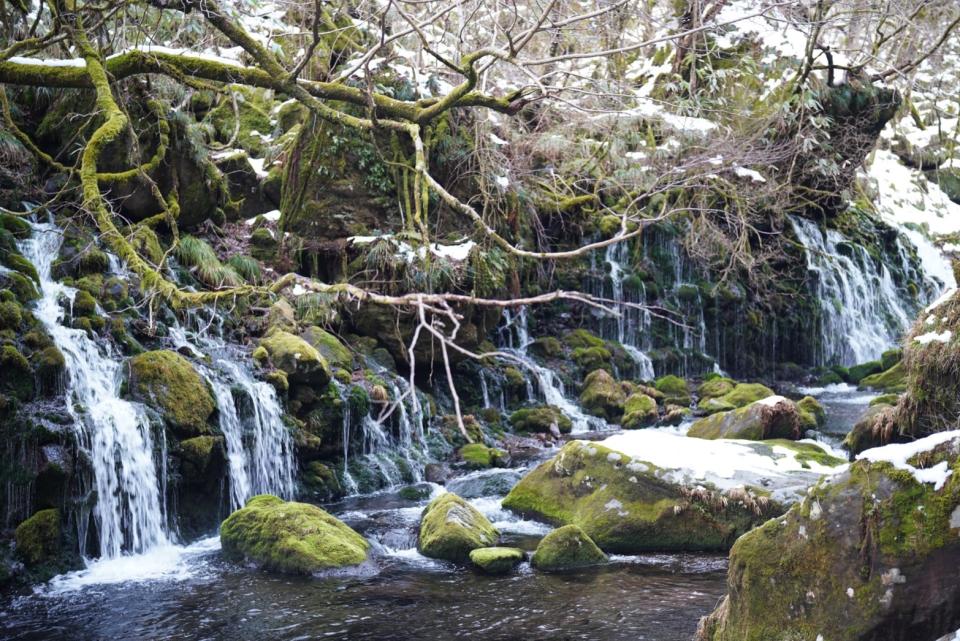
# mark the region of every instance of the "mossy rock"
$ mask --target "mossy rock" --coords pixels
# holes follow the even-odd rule
[[[0,330],[18,330],[22,321],[21,307],[16,301],[5,301],[0,303]]]
[[[738,408],[743,407],[755,402],[776,395],[771,389],[761,384],[755,383],[738,383],[731,391],[721,397],[722,400],[731,404]]]
[[[576,525],[566,525],[550,532],[539,543],[531,559],[531,565],[537,569],[549,571],[566,570],[601,564],[608,561],[607,556],[581,528]]]
[[[453,493],[446,493],[431,501],[423,512],[419,533],[418,548],[422,554],[429,557],[463,563],[467,562],[471,551],[494,545],[499,537],[499,533],[485,516],[463,499]]]
[[[19,272],[14,271],[0,274],[0,287],[10,291],[14,294],[16,300],[25,305],[39,298],[39,294],[34,282]]]
[[[595,443],[571,441],[555,456],[530,472],[514,487],[503,501],[503,506],[528,518],[538,519],[554,525],[578,525],[599,547],[608,552],[631,554],[653,551],[720,551],[728,549],[739,535],[777,513],[781,508],[772,502],[754,502],[750,509],[743,500],[726,499],[721,493],[707,490],[692,492],[672,480],[669,471]]]
[[[592,415],[600,417],[614,423],[619,422],[623,414],[626,395],[621,385],[605,369],[596,369],[589,374],[584,381],[583,390],[580,396],[580,402],[584,409]]]
[[[575,329],[564,336],[563,341],[569,348],[574,349],[602,348],[605,347],[605,341],[586,329]]]
[[[223,445],[223,437],[208,435],[203,435],[180,441],[177,450],[181,463],[181,474],[184,479],[189,482],[201,483],[210,480],[213,471],[219,473],[221,466],[225,461],[225,455]]]
[[[659,418],[658,411],[658,407],[656,401],[651,397],[641,393],[633,393],[625,400],[623,417],[621,424],[624,429],[633,429],[647,427],[655,424]]]
[[[896,405],[900,397],[900,394],[885,394],[878,396],[870,401],[869,406],[884,405]]]
[[[458,451],[458,455],[463,462],[471,469],[483,469],[501,466],[507,455],[506,451],[496,448],[492,448],[480,443],[473,443],[462,446]]]
[[[826,413],[821,403],[811,396],[806,396],[796,403],[800,418],[801,429],[804,431],[809,430],[814,430],[822,428],[826,422]]]
[[[29,362],[15,346],[8,344],[0,347],[0,391],[13,396],[22,401],[30,400],[34,393],[34,374]]]
[[[868,376],[879,373],[883,371],[882,363],[879,361],[872,361],[850,367],[848,371],[848,379],[850,383],[856,384],[860,383],[860,381]]]
[[[471,562],[485,573],[497,575],[507,574],[524,560],[524,552],[518,548],[504,547],[477,548],[470,552],[469,557]]]
[[[562,357],[564,352],[563,345],[560,340],[555,337],[551,336],[538,338],[529,346],[529,350],[534,354],[546,358],[557,358]]]
[[[877,403],[869,406],[844,439],[842,446],[849,454],[851,459],[865,450],[885,445],[898,435],[886,429],[887,426],[893,425],[895,410],[894,406],[884,403]]]
[[[855,461],[848,470],[812,488],[804,501],[793,506],[788,513],[741,537],[731,550],[728,577],[728,595],[714,613],[701,622],[698,641],[742,641],[799,640],[864,641],[878,639],[937,639],[955,630],[960,624],[960,542],[956,520],[960,510],[960,477],[956,451],[960,443],[953,442],[943,465],[952,472],[939,490],[933,483],[921,483],[910,473],[885,462]]]
[[[166,349],[139,354],[129,359],[129,392],[134,399],[145,403],[156,409],[173,429],[184,435],[192,436],[209,432],[210,428],[207,421],[217,406],[205,382],[187,359],[175,352]]]
[[[317,326],[310,326],[300,336],[317,350],[330,365],[342,368],[349,371],[353,369],[353,356],[349,348],[342,343],[337,337]]]
[[[59,383],[66,369],[66,365],[64,356],[60,350],[54,345],[50,345],[33,354],[31,358],[34,364],[37,379],[40,383],[42,388],[46,390],[54,390],[59,387]]]
[[[590,372],[602,368],[612,371],[612,353],[605,347],[590,347],[588,348],[578,348],[574,349],[571,355],[572,360],[584,371]]]
[[[723,396],[733,390],[737,382],[732,379],[718,376],[717,376],[703,382],[698,389],[698,394],[701,399],[715,398]]]
[[[221,525],[220,534],[224,555],[229,559],[252,562],[268,570],[290,574],[312,574],[320,571],[358,565],[366,561],[370,545],[363,537],[345,524],[317,506],[294,502],[286,502],[273,495],[259,495],[248,500],[245,507],[232,513]]]
[[[15,238],[23,240],[30,237],[32,233],[32,229],[28,221],[21,217],[3,213],[0,213],[0,228],[7,231]]]
[[[81,317],[93,317],[97,316],[97,303],[95,298],[88,292],[84,290],[77,291],[73,300],[72,309],[73,316],[76,318]]]
[[[19,525],[16,529],[14,535],[17,554],[29,565],[34,566],[53,561],[61,552],[61,524],[59,511],[55,509],[45,509],[36,513]]]
[[[903,357],[903,348],[893,348],[882,353],[881,358],[881,366],[883,370],[888,370],[900,363]]]
[[[800,425],[800,414],[795,403],[783,397],[774,396],[737,409],[708,416],[697,421],[692,425],[687,436],[706,439],[733,439],[758,440],[782,438],[795,440],[801,438]]]
[[[264,348],[274,366],[286,372],[291,382],[306,383],[316,387],[326,386],[332,375],[330,367],[326,360],[319,351],[303,339],[286,331],[274,330],[260,341],[260,347]]]
[[[334,500],[343,496],[345,492],[335,471],[321,461],[312,461],[306,465],[304,470],[300,475],[305,489],[318,499],[325,501]]]
[[[672,375],[666,375],[655,380],[654,387],[663,394],[666,402],[678,405],[689,406],[691,401],[690,393],[686,381],[678,376]]]
[[[870,375],[863,378],[859,381],[859,386],[865,388],[880,391],[887,393],[901,393],[906,391],[907,383],[907,372],[902,362],[897,362],[890,368],[882,372]]]
[[[522,408],[513,412],[508,419],[516,432],[551,433],[551,427],[555,424],[560,433],[569,433],[572,429],[572,421],[557,407],[545,405],[531,408]]]

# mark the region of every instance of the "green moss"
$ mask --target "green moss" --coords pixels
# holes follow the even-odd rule
[[[227,265],[239,274],[246,282],[255,284],[259,282],[262,274],[259,262],[255,259],[249,256],[235,254],[228,259]]]
[[[691,401],[689,390],[686,381],[679,377],[672,375],[667,375],[657,379],[654,383],[655,389],[664,394],[665,402],[684,406],[688,406]]]
[[[23,275],[30,279],[34,283],[39,284],[39,277],[35,267],[30,261],[18,253],[11,252],[5,255],[0,262],[10,269]]]
[[[21,323],[22,319],[21,310],[21,306],[17,303],[13,301],[0,302],[0,330],[6,329],[17,330]]]
[[[882,391],[888,393],[901,393],[906,391],[907,383],[907,372],[902,362],[897,362],[891,368],[879,373],[866,376],[860,380],[859,385],[862,387]]]
[[[580,402],[586,411],[592,415],[604,418],[612,422],[619,422],[623,414],[626,395],[621,385],[604,369],[598,369],[593,371],[586,377],[580,398]]]
[[[733,390],[737,382],[731,379],[717,376],[703,382],[698,389],[698,393],[701,399],[714,398],[723,396]]]
[[[764,445],[784,447],[795,453],[795,459],[802,464],[804,468],[809,468],[809,462],[828,467],[834,467],[845,464],[845,460],[831,455],[825,450],[816,444],[804,442],[800,442],[784,439],[769,439],[764,441]]]
[[[491,448],[481,443],[472,443],[461,447],[458,453],[459,457],[472,469],[482,469],[499,466],[505,460],[506,451],[495,448]]]
[[[557,358],[563,356],[563,345],[560,340],[555,337],[551,336],[536,339],[529,347],[531,352],[539,356],[547,358]]]
[[[171,427],[185,434],[201,434],[209,431],[208,420],[216,406],[206,384],[187,359],[175,352],[167,350],[144,352],[131,358],[128,363],[129,375],[129,393],[137,400],[144,402],[158,410]]]
[[[72,310],[74,318],[93,317],[97,316],[97,303],[94,297],[89,292],[82,290],[77,291],[73,301]]]
[[[274,366],[286,372],[291,382],[306,383],[317,386],[322,386],[329,382],[332,374],[329,364],[319,351],[303,339],[286,331],[274,330],[261,340],[260,344],[267,352],[270,360]]]
[[[499,575],[509,573],[512,569],[523,561],[524,557],[523,551],[517,548],[501,547],[491,547],[472,550],[469,555],[470,561],[485,573]]]
[[[651,397],[641,393],[635,393],[627,397],[624,406],[624,412],[622,422],[622,427],[626,429],[633,429],[651,426],[657,422],[658,418],[658,409],[656,401]]]
[[[105,272],[109,269],[109,259],[106,253],[94,247],[89,247],[86,251],[82,252],[77,259],[76,274],[78,277],[90,274],[101,274]]]
[[[34,388],[34,381],[33,372],[28,361],[18,349],[12,345],[7,344],[0,347],[0,391],[13,396],[23,401],[28,400],[33,396]]]
[[[607,557],[588,535],[578,525],[566,525],[550,532],[539,543],[531,559],[531,565],[537,569],[550,571],[571,569],[600,564],[607,562]]]
[[[818,429],[823,427],[826,422],[826,413],[822,405],[814,398],[810,396],[806,396],[797,402],[797,408],[800,415],[801,429],[805,431]]]
[[[56,389],[66,368],[65,358],[60,350],[54,345],[50,345],[37,352],[32,356],[32,360],[35,366],[37,378],[45,389]]]
[[[29,278],[18,272],[15,271],[4,274],[0,274],[0,285],[13,293],[18,301],[22,304],[27,304],[39,298],[39,294],[33,282]]]
[[[900,363],[903,357],[903,350],[900,348],[893,348],[882,353],[881,358],[881,366],[883,370],[888,370]]]
[[[17,554],[29,565],[37,565],[51,561],[61,553],[61,528],[59,511],[55,509],[47,509],[38,512],[23,522],[16,528],[14,536],[16,543]]]
[[[569,433],[572,428],[572,422],[560,409],[553,406],[540,406],[531,408],[522,408],[512,413],[509,420],[515,431],[522,432],[550,433],[552,425],[556,425],[561,433]]]
[[[879,361],[871,361],[866,363],[860,364],[849,368],[848,372],[849,382],[856,384],[866,377],[883,371],[882,363]]]
[[[583,370],[589,372],[602,368],[612,371],[612,355],[610,351],[604,347],[591,347],[587,348],[578,348],[574,349],[571,355],[572,360]]]
[[[305,330],[301,337],[314,347],[326,359],[329,364],[348,370],[353,368],[353,356],[350,350],[334,335],[316,326],[311,326]]]
[[[164,253],[157,236],[153,230],[145,226],[137,226],[128,239],[132,246],[138,254],[157,267],[162,260]]]
[[[470,552],[478,548],[488,547],[496,543],[499,533],[484,515],[462,498],[452,493],[446,493],[435,499],[427,506],[423,513],[419,533],[418,548],[425,556],[459,562],[468,562]]]
[[[369,544],[365,539],[346,525],[317,506],[293,502],[286,502],[274,496],[262,495],[249,499],[246,506],[230,515],[219,528],[224,555],[229,559],[253,561],[268,570],[292,574],[309,574],[324,570],[361,564],[367,559]]]
[[[32,232],[30,224],[24,218],[3,213],[0,213],[0,227],[13,235],[16,239],[25,239],[30,237]]]
[[[605,347],[605,341],[586,329],[577,329],[568,333],[563,340],[566,345],[572,349],[586,349],[594,347]]]
[[[884,405],[896,405],[900,397],[900,394],[885,394],[876,397],[870,401],[869,406]]]
[[[578,524],[604,551],[629,554],[657,550],[726,550],[740,534],[773,515],[779,508],[771,503],[753,503],[749,509],[743,499],[729,500],[714,492],[690,493],[663,477],[663,471],[651,464],[594,443],[571,441],[555,456],[530,472],[512,489],[503,502],[503,506],[528,518],[535,518],[557,525]]]
[[[740,383],[735,386],[733,390],[722,396],[722,400],[737,407],[743,407],[757,401],[774,395],[774,391],[761,384]]]

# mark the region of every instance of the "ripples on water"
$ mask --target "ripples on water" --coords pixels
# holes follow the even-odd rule
[[[399,559],[377,559],[383,569],[373,577],[316,579],[279,577],[231,566],[210,555],[193,579],[97,586],[54,597],[30,598],[4,611],[0,620],[3,639],[134,639],[259,641],[340,638],[355,640],[414,639],[549,639],[689,641],[701,616],[711,611],[724,591],[725,563],[719,557],[683,556],[617,557],[612,566],[570,574],[544,574],[524,568],[510,577],[488,577],[441,563],[433,569],[411,565]]]

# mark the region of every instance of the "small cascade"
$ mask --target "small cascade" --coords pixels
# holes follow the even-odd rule
[[[77,291],[52,280],[51,269],[62,242],[60,230],[52,223],[33,224],[33,236],[20,244],[20,250],[36,267],[40,280],[41,297],[34,312],[65,357],[66,365],[66,407],[69,412],[92,471],[92,491],[97,492],[93,514],[100,544],[99,557],[110,559],[129,553],[141,553],[169,542],[162,488],[166,485],[165,461],[157,461],[151,428],[144,407],[120,398],[122,358],[105,342],[97,343],[82,330],[70,328],[61,302],[72,302]],[[85,554],[87,524],[82,522],[77,525],[80,536],[81,554]]]
[[[886,265],[876,263],[865,248],[851,242],[835,230],[821,231],[815,222],[797,217],[790,217],[795,234],[804,248],[812,293],[821,304],[821,317],[819,321],[820,344],[814,359],[817,365],[853,365],[878,358],[883,351],[896,344],[914,316],[907,296],[898,289]],[[907,261],[906,252],[901,251],[901,260]]]
[[[210,385],[217,403],[220,429],[223,434],[228,455],[231,508],[236,509],[243,506],[249,497],[259,494],[273,494],[289,500],[295,496],[295,460],[292,440],[282,418],[283,412],[274,389],[270,384],[255,379],[245,364],[248,359],[245,354],[234,354],[226,343],[212,334],[212,329],[217,327],[215,312],[211,311],[211,320],[204,322],[194,322],[200,328],[188,338],[185,329],[176,325],[169,330],[171,338],[178,349],[186,348],[199,356],[209,355],[209,366],[198,362],[196,366]]]
[[[522,306],[514,317],[508,308],[504,312],[504,323],[501,334],[506,337],[507,346],[500,349],[510,354],[528,371],[532,373],[540,393],[545,403],[559,408],[573,423],[572,432],[577,433],[609,429],[609,426],[603,419],[586,414],[579,405],[567,398],[563,383],[553,371],[540,365],[528,355],[527,350],[530,343],[526,309]],[[534,402],[536,398],[531,381],[528,377],[527,382],[529,400]]]
[[[606,246],[605,260],[610,270],[609,274],[611,282],[611,297],[618,315],[615,319],[615,334],[611,336],[607,330],[609,323],[601,323],[601,336],[608,340],[615,340],[621,344],[637,365],[637,374],[640,379],[652,380],[656,377],[652,361],[645,352],[649,348],[652,320],[649,310],[636,304],[646,304],[646,293],[641,281],[639,292],[633,289],[625,290],[624,283],[625,278],[623,265],[629,261],[629,244],[625,241]]]
[[[383,383],[391,400],[382,405],[373,404],[368,411],[361,414],[352,407],[350,386],[333,381],[342,402],[343,471],[341,481],[348,494],[355,494],[372,488],[362,486],[354,474],[359,470],[374,473],[377,487],[389,487],[422,481],[427,458],[425,450],[425,424],[429,417],[424,410],[428,406],[406,379],[395,374],[371,359],[366,364]]]

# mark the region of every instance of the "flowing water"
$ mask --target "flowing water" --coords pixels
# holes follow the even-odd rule
[[[66,407],[72,418],[81,445],[92,469],[93,487],[97,497],[93,511],[99,550],[85,549],[87,527],[83,518],[79,519],[81,554],[111,559],[126,553],[139,553],[169,542],[166,526],[167,517],[161,491],[165,483],[165,451],[156,456],[151,426],[144,407],[120,398],[122,359],[107,342],[95,342],[84,330],[67,327],[76,290],[52,280],[51,269],[62,241],[60,230],[51,223],[35,224],[33,237],[21,243],[20,250],[36,267],[40,280],[41,297],[34,312],[63,354],[66,362]]]
[[[652,361],[644,351],[650,349],[650,339],[652,328],[652,320],[650,312],[646,307],[646,294],[642,281],[639,281],[639,291],[624,287],[625,273],[624,266],[629,260],[630,243],[622,242],[606,246],[605,260],[610,269],[611,291],[615,311],[619,312],[615,320],[615,335],[611,336],[604,332],[604,338],[615,340],[621,344],[637,365],[637,378],[649,381],[656,377]],[[609,324],[602,323],[601,329]]]
[[[836,230],[821,231],[815,222],[800,217],[790,217],[794,231],[804,248],[813,296],[821,302],[820,345],[816,358],[817,365],[851,365],[877,359],[883,351],[898,343],[903,331],[910,326],[915,311],[909,307],[909,297],[897,288],[886,265],[876,263],[864,247],[848,240]],[[901,247],[900,258],[908,266],[906,254]]]

